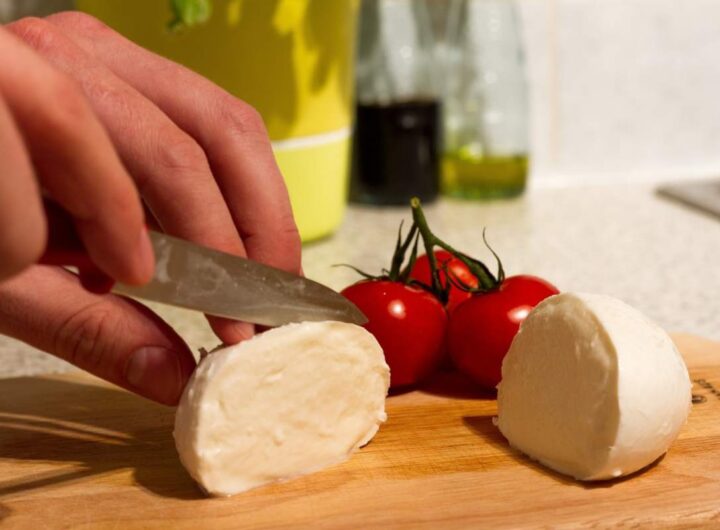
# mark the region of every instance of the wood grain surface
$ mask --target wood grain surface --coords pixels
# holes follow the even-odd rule
[[[343,465],[288,482],[265,487],[228,499],[206,499],[179,464],[172,439],[173,410],[149,402],[87,376],[0,379],[0,527],[7,528],[467,528],[577,527],[720,528],[720,344],[685,336],[675,338],[690,367],[696,398],[689,422],[668,454],[644,471],[625,479],[586,485],[545,470],[511,449],[491,422],[496,409],[492,398],[478,394],[460,377],[445,373],[423,390],[394,396],[387,403],[389,420],[372,443]]]

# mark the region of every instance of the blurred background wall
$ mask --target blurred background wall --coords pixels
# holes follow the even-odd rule
[[[520,4],[525,36],[530,84],[533,181],[537,184],[685,179],[720,175],[720,2],[713,0],[602,0],[522,0]]]
[[[519,0],[530,85],[532,186],[554,186],[685,179],[720,175],[720,3],[716,0],[556,0]],[[41,15],[72,7],[72,0],[0,0],[0,22],[32,14]],[[442,17],[447,0],[426,0],[434,14],[436,31],[443,33]]]

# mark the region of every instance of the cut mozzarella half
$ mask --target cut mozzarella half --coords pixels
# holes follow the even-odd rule
[[[515,338],[502,366],[502,380],[498,387],[498,427],[512,446],[548,467],[581,480],[611,479],[634,472],[650,464],[666,452],[688,417],[691,404],[691,384],[686,366],[669,336],[641,313],[617,299],[602,295],[565,293],[546,299],[529,314]]]
[[[193,478],[210,494],[224,496],[231,495],[269,483],[307,474],[344,461],[358,448],[371,440],[386,417],[384,405],[389,385],[389,369],[376,339],[362,327],[338,322],[308,322],[272,329],[240,344],[215,351],[200,363],[185,390],[176,414],[174,436],[181,461]]]

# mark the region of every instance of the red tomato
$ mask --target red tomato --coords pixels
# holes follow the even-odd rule
[[[385,357],[390,368],[392,388],[412,385],[423,380],[435,370],[442,358],[447,319],[446,311],[434,295],[422,289],[387,280],[368,280],[356,283],[343,290],[342,294],[356,305],[367,317],[369,321],[363,326],[375,336],[384,351]]]
[[[542,300],[559,292],[553,285],[537,277],[526,275],[519,275],[506,278],[498,289],[486,293],[476,294],[471,298],[457,306],[451,315],[448,327],[448,350],[455,366],[486,389],[493,390],[500,381],[502,362],[521,323],[530,311]]]
[[[445,250],[436,250],[434,253],[440,273],[440,278],[443,286],[447,284],[447,275],[444,269],[445,267],[452,277],[471,287],[476,287],[478,283],[477,279],[470,271],[464,263]],[[422,254],[416,261],[411,272],[410,277],[419,281],[427,285],[431,285],[432,281],[429,260],[426,254]],[[471,293],[459,289],[451,284],[447,306],[449,312],[453,310],[457,305],[471,297]]]

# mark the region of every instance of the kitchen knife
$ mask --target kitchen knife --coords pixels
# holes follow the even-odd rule
[[[368,321],[361,311],[342,295],[319,283],[257,262],[207,248],[159,232],[149,231],[156,259],[155,272],[150,282],[142,286],[131,286],[113,282],[93,265],[67,216],[46,205],[49,219],[49,231],[48,246],[40,262],[45,264],[74,266],[78,268],[83,283],[95,291],[106,292],[111,290],[116,293],[195,310],[209,314],[269,326],[276,326],[292,322],[334,320],[362,324]]]
[[[368,322],[362,312],[346,298],[326,286],[299,276],[253,261],[203,247],[157,232],[150,231],[150,238],[155,252],[156,266],[152,281],[142,286],[131,286],[118,283],[111,289],[116,293],[201,311],[205,313],[270,326],[276,326],[293,322],[308,321],[337,320],[359,324]]]

